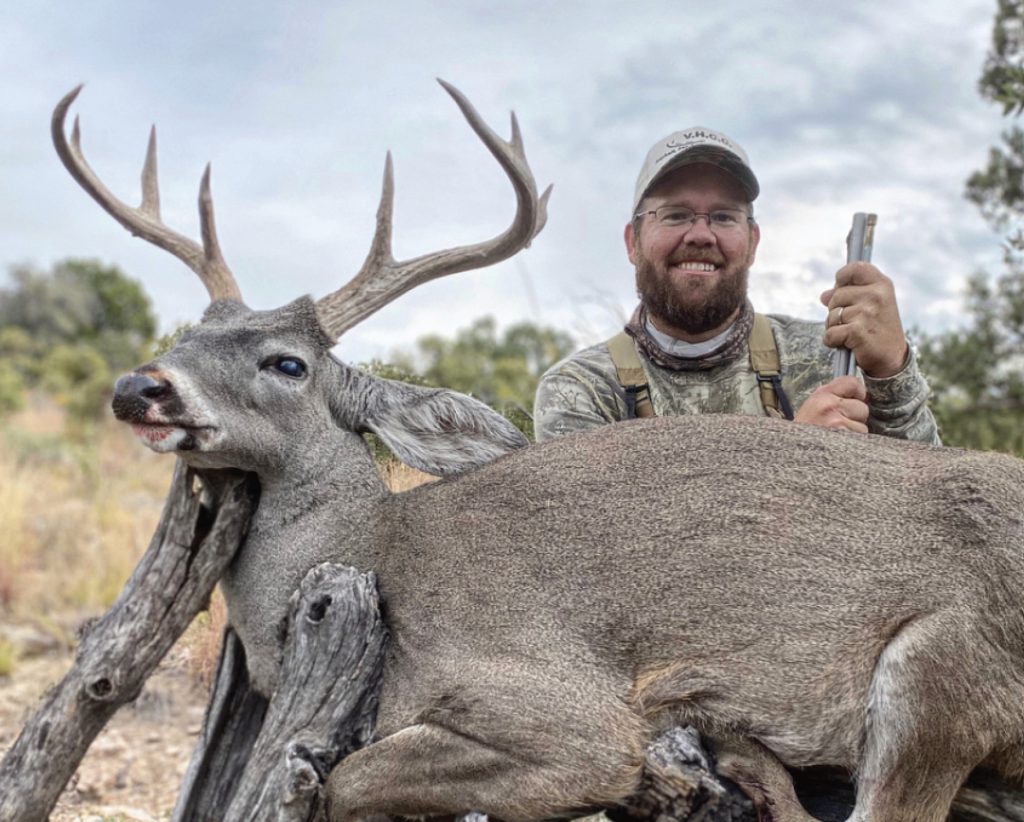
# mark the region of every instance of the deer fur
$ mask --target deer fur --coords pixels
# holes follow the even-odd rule
[[[197,467],[233,467],[258,473],[263,493],[250,536],[223,583],[231,622],[243,640],[255,688],[271,694],[281,653],[279,629],[290,596],[309,567],[330,560],[377,572],[390,636],[378,722],[379,741],[345,759],[331,776],[332,819],[347,820],[375,813],[414,815],[480,810],[506,820],[534,820],[615,803],[633,790],[651,735],[674,724],[692,723],[718,748],[723,767],[780,819],[805,819],[781,766],[837,765],[858,776],[857,820],[940,820],[970,769],[985,762],[1013,778],[1024,776],[1024,463],[1013,458],[832,431],[771,419],[708,416],[635,421],[522,449],[523,440],[503,418],[467,396],[376,379],[334,360],[311,301],[304,299],[276,311],[254,312],[234,302],[217,302],[173,350],[133,374],[169,387],[145,404],[122,383],[114,400],[117,414],[145,430],[187,432],[169,449]],[[373,430],[411,465],[449,477],[399,495],[384,489],[360,432]],[[273,369],[282,356],[305,361],[308,375],[299,381]]]

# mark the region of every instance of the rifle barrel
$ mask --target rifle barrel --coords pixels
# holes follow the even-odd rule
[[[858,261],[870,262],[874,239],[874,234],[877,223],[877,214],[859,212],[854,214],[852,226],[847,238],[847,263]],[[840,348],[833,353],[833,377],[856,375],[857,371],[856,359],[852,351],[846,348]]]

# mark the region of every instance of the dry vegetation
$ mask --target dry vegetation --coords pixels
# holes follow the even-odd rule
[[[28,407],[0,428],[0,754],[11,744],[46,688],[62,676],[71,663],[76,629],[84,620],[100,615],[113,603],[146,546],[158,520],[174,461],[149,452],[135,441],[128,428],[109,420],[90,430],[70,430],[62,412],[47,399],[37,396]],[[216,593],[209,611],[200,615],[168,656],[135,704],[122,709],[93,746],[51,819],[57,822],[167,819],[205,706],[205,693],[216,662],[226,609]],[[394,490],[405,490],[431,478],[393,463],[384,469],[385,479]]]
[[[62,413],[44,398],[34,398],[30,408],[11,420],[4,431],[0,455],[0,532],[6,537],[0,545],[0,609],[9,616],[48,622],[97,614],[113,602],[155,528],[173,463],[137,446],[127,428],[110,421],[70,438],[65,434]]]

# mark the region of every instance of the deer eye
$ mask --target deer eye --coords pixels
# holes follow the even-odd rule
[[[281,373],[293,378],[301,378],[305,376],[307,372],[305,363],[299,359],[292,357],[283,357],[276,360],[272,363],[272,367]]]

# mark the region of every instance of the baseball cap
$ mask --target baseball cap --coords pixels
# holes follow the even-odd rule
[[[697,163],[710,163],[718,166],[738,179],[752,203],[759,194],[759,184],[749,165],[749,160],[744,150],[735,141],[721,133],[704,127],[697,126],[675,132],[659,141],[649,150],[636,184],[633,211],[637,210],[641,201],[651,187],[668,172],[682,166]]]

